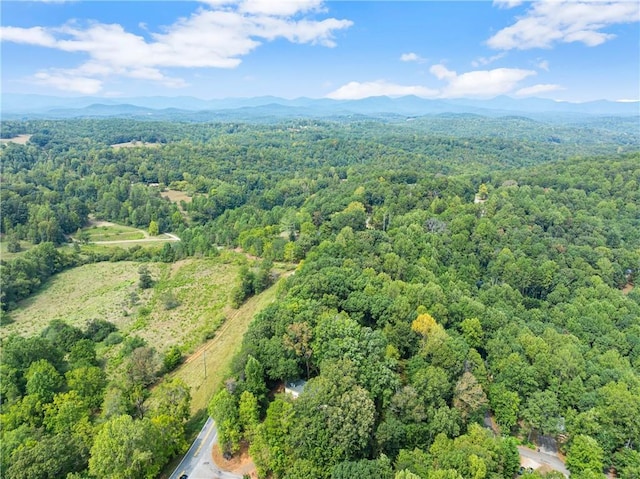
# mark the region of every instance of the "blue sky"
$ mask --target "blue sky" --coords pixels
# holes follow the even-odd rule
[[[637,1],[517,0],[473,1],[370,1],[272,0],[141,1],[30,1],[2,1],[1,54],[2,92],[118,97],[156,95],[213,98],[265,96],[355,99],[369,96],[413,94],[427,98],[489,98],[504,94],[515,97],[533,96],[568,101],[640,99],[640,5]]]

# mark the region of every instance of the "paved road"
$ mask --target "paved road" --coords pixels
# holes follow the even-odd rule
[[[169,479],[179,479],[181,475],[186,474],[189,479],[242,479],[241,475],[235,474],[220,470],[214,462],[212,458],[212,449],[217,439],[217,431],[213,420],[210,417],[205,424],[187,453],[181,462],[171,475]]]
[[[541,452],[534,451],[526,447],[518,446],[518,448],[521,458],[526,458],[534,461],[541,465],[547,465],[553,469],[557,471],[562,472],[565,476],[569,476],[569,472],[566,468],[564,464],[557,456]]]

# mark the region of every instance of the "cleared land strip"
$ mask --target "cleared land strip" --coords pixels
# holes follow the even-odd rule
[[[182,379],[191,389],[192,400],[191,405],[192,414],[206,408],[213,393],[227,375],[233,356],[240,347],[243,338],[253,317],[256,313],[275,300],[279,281],[260,294],[249,299],[237,310],[233,310],[213,338],[197,349],[173,375]]]
[[[181,241],[179,237],[170,233],[166,233],[161,237],[148,237],[143,239],[131,240],[121,240],[99,241],[90,241],[91,244],[102,245],[132,244],[150,242],[172,242]]]

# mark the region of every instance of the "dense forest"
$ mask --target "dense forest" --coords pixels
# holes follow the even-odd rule
[[[274,124],[149,122],[126,120],[11,121],[2,123],[2,136],[31,135],[27,144],[2,144],[1,231],[7,249],[20,255],[1,261],[3,323],[11,321],[11,312],[56,273],[88,262],[129,260],[170,262],[190,256],[214,256],[228,246],[265,260],[259,270],[242,269],[233,298],[235,305],[267,286],[271,261],[297,262],[295,273],[283,281],[279,299],[256,315],[233,363],[232,374],[214,394],[208,411],[218,424],[220,446],[231,455],[247,444],[261,478],[512,478],[519,472],[518,444],[532,444],[540,435],[555,437],[573,477],[591,479],[612,471],[620,478],[640,478],[640,293],[634,286],[640,266],[640,134],[624,119],[604,118],[584,126],[539,123],[522,117],[488,118],[466,115],[441,115],[404,122],[293,120]],[[131,339],[125,345],[117,380],[109,377],[95,348],[118,339],[114,326],[97,319],[81,330],[55,320],[34,337],[10,336],[2,341],[1,388],[1,470],[6,478],[155,477],[170,458],[185,450],[184,424],[189,414],[189,393],[181,383],[164,381],[159,401],[145,402],[158,374],[178,364],[174,352],[167,352],[162,368],[151,347]],[[111,248],[106,253],[84,248],[77,240],[90,218],[176,235],[182,240],[159,248]],[[279,392],[286,383],[303,378],[308,383],[297,400]],[[182,191],[191,201],[171,202],[163,192]],[[484,427],[485,417],[494,418],[499,434]],[[112,147],[130,141],[144,142],[144,146]]]

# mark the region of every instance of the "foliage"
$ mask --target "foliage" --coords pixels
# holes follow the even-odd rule
[[[235,452],[246,439],[260,474],[275,477],[387,476],[435,478],[513,477],[517,470],[517,450],[511,438],[495,438],[477,424],[488,407],[505,434],[565,434],[570,442],[567,464],[574,474],[597,477],[611,463],[630,478],[637,469],[640,405],[640,294],[634,286],[640,267],[640,175],[637,133],[623,119],[595,119],[590,127],[507,118],[445,115],[411,121],[346,119],[334,122],[293,120],[278,124],[137,122],[123,119],[8,122],[10,130],[33,135],[30,144],[2,146],[3,181],[0,187],[1,231],[14,246],[26,241],[37,246],[2,261],[2,310],[13,310],[59,272],[87,262],[130,260],[162,262],[140,268],[138,298],[126,304],[127,311],[142,301],[133,330],[119,331],[100,314],[82,330],[54,321],[40,337],[2,339],[2,470],[39,470],[45,465],[60,474],[89,472],[98,477],[152,477],[171,456],[183,450],[182,422],[188,409],[188,392],[182,384],[159,386],[156,408],[145,403],[163,360],[165,372],[180,362],[181,354],[220,324],[221,315],[202,314],[202,333],[187,346],[174,339],[168,352],[146,333],[152,322],[171,328],[188,306],[145,315],[170,296],[181,301],[194,289],[219,312],[229,301],[234,308],[272,284],[276,260],[300,262],[271,303],[256,315],[233,362],[230,381],[211,401],[209,412],[216,420],[224,452]],[[181,240],[155,248],[57,248],[70,234],[87,230],[88,216],[151,232],[174,231]],[[186,273],[202,284],[215,282],[195,268],[184,270],[163,264],[191,256],[231,258],[219,248],[240,248],[248,257],[234,264],[215,302],[184,279]],[[310,380],[297,400],[267,394],[282,382],[304,377]],[[125,338],[116,355],[117,381],[106,376],[99,358],[117,338]],[[55,453],[54,437],[69,445],[81,462],[71,464],[47,454],[43,444]],[[155,141],[158,148],[114,149],[109,145],[134,140]],[[190,202],[175,203],[160,193],[164,187],[179,189]]]
[[[598,444],[596,440],[586,435],[580,434],[574,438],[567,454],[567,458],[566,465],[570,472],[577,475],[587,472],[592,472],[601,475],[604,467],[603,461],[604,453],[602,449]]]

